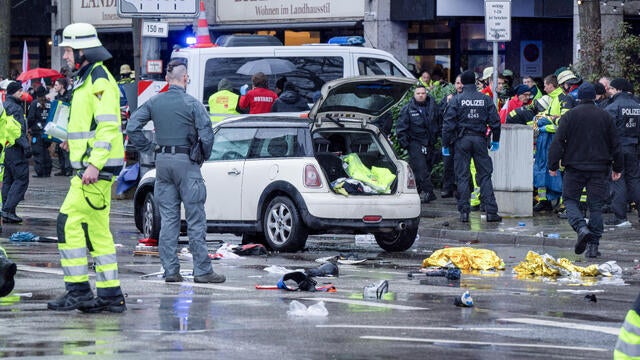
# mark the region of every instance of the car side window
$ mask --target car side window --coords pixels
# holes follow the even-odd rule
[[[214,143],[209,161],[232,160],[246,159],[248,153],[256,131],[254,128],[224,128],[218,128],[218,129],[214,137]]]
[[[249,152],[249,159],[262,158],[273,158],[296,157],[303,156],[304,154],[302,147],[298,140],[299,131],[295,128],[264,128],[258,130]]]
[[[358,60],[358,70],[360,75],[375,75],[398,76],[404,76],[400,69],[391,62],[387,60],[382,59],[361,57]]]

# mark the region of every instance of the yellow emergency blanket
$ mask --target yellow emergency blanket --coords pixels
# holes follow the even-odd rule
[[[595,264],[584,267],[574,265],[570,260],[563,258],[556,259],[547,254],[541,255],[533,251],[529,251],[526,256],[525,260],[518,264],[514,269],[517,275],[522,276],[530,275],[547,276],[569,276],[574,273],[578,273],[583,276],[596,276],[600,274],[600,272]]]
[[[488,270],[493,269],[500,270],[504,270],[505,266],[504,262],[494,251],[486,249],[477,249],[469,247],[454,247],[437,250],[428,258],[423,260],[422,267],[425,268],[431,266],[443,267],[451,263],[462,270]]]

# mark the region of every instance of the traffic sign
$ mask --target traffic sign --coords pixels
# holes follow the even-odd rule
[[[146,17],[149,18],[167,18],[171,17],[186,18],[194,18],[198,16],[199,12],[199,0],[117,0],[117,12],[119,17],[126,18]]]
[[[163,61],[161,60],[148,60],[146,64],[146,69],[148,74],[161,74],[163,71]]]
[[[502,42],[511,41],[511,0],[485,0],[485,37],[487,41]]]
[[[143,21],[141,35],[149,37],[161,37],[165,38],[168,37],[169,27],[167,22],[157,22]]]

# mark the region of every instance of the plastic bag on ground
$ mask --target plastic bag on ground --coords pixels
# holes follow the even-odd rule
[[[308,307],[296,300],[293,300],[290,304],[287,314],[292,316],[313,317],[323,317],[328,316],[328,311],[325,306],[323,300],[317,303]]]

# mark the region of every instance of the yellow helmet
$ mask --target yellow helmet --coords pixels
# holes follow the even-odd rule
[[[98,37],[96,29],[93,25],[86,23],[74,23],[74,24],[67,25],[63,31],[63,41],[57,46],[64,47],[70,47],[73,49],[83,49],[99,47],[102,45]]]

